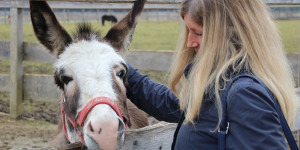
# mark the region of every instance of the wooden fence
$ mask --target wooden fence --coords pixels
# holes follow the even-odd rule
[[[0,50],[0,55],[3,57],[10,58],[10,75],[0,75],[0,91],[10,91],[10,113],[13,118],[18,118],[22,113],[22,99],[37,99],[44,93],[50,94],[52,98],[56,99],[61,94],[54,88],[53,78],[48,76],[27,75],[23,73],[23,68],[22,64],[23,60],[31,60],[38,61],[42,60],[45,61],[52,62],[56,59],[47,55],[38,44],[26,43],[23,42],[22,30],[22,8],[19,4],[19,2],[28,0],[11,0],[11,6],[10,10],[11,18],[11,36],[10,43],[6,43],[6,47],[10,52]],[[128,144],[127,149],[143,149],[147,148],[152,149],[170,149],[172,133],[173,133],[176,125],[171,124],[155,127],[148,127],[145,129],[134,131],[126,137],[125,145]],[[172,52],[153,52],[152,58],[149,58],[149,54],[144,51],[133,51],[127,58],[130,63],[139,68],[154,70],[166,70],[170,64],[172,58],[170,54]],[[74,2],[72,1],[83,2],[115,3],[130,3],[135,0],[63,0],[65,1]],[[179,4],[182,0],[148,0],[147,3],[158,4]],[[299,142],[299,136],[298,132],[300,127],[300,123],[295,123],[293,130],[295,130],[294,135]],[[140,66],[139,62],[130,62],[132,60],[137,60],[141,58],[142,62],[149,60],[147,67],[144,64]],[[291,3],[276,3],[276,5],[290,5]],[[142,58],[142,55],[147,56],[147,59]],[[300,3],[292,3],[294,5],[300,5]],[[300,120],[298,115],[296,122]],[[164,58],[159,61],[157,59],[159,58]],[[47,0],[50,1],[59,1],[57,0]],[[274,3],[269,3],[270,5],[274,5]],[[152,135],[148,135],[150,131]],[[166,63],[166,66],[161,65]],[[164,59],[164,62],[160,61]]]

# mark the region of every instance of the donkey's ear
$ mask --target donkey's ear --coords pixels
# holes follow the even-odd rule
[[[72,42],[72,40],[70,36],[66,31],[59,23],[52,10],[47,3],[48,2],[42,1],[30,1],[30,11],[33,28],[36,36],[42,45],[44,45],[51,53],[55,53],[58,55],[57,56],[62,53],[66,46]]]
[[[132,40],[132,37],[134,33],[137,22],[138,16],[140,16],[141,13],[144,7],[146,0],[138,0],[136,1],[135,1],[133,6],[130,12],[119,22],[112,27],[108,32],[104,38],[104,40],[108,42],[110,44],[115,48],[117,52],[123,51],[127,51],[128,50]]]

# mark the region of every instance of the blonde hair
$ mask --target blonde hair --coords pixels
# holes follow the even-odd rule
[[[180,38],[177,54],[170,72],[170,87],[180,101],[180,109],[185,110],[186,123],[192,122],[199,114],[204,95],[209,91],[214,90],[216,97],[215,101],[217,105],[219,117],[218,123],[214,131],[218,128],[222,117],[222,109],[219,92],[224,89],[220,86],[220,81],[229,81],[233,76],[225,74],[228,69],[238,72],[244,70],[252,73],[263,81],[275,96],[280,105],[290,127],[294,120],[297,107],[297,98],[295,92],[293,79],[276,26],[271,17],[269,10],[262,0],[183,0],[181,7],[181,17],[183,18],[185,14],[189,14],[196,24],[203,25],[203,37],[199,52],[195,54],[194,50],[186,47],[188,30],[186,26]],[[188,81],[183,75],[184,69],[190,63],[194,63],[190,72]]]

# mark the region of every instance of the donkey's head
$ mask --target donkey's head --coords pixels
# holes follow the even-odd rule
[[[57,85],[63,91],[62,106],[63,121],[65,125],[65,134],[71,143],[76,142],[81,140],[89,149],[116,149],[124,140],[124,135],[126,127],[131,125],[127,109],[126,98],[126,76],[128,69],[126,63],[118,53],[128,50],[135,27],[137,23],[137,18],[141,13],[146,0],[137,0],[134,4],[132,10],[119,22],[113,26],[103,38],[86,23],[80,24],[73,39],[59,23],[49,5],[43,1],[30,1],[30,9],[32,22],[35,33],[38,39],[52,54],[57,56],[57,61],[54,65],[56,69],[54,77]]]

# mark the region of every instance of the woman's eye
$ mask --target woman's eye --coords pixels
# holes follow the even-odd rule
[[[123,78],[125,75],[125,70],[123,69],[124,70],[120,70],[117,74],[117,75],[119,78]]]
[[[71,81],[73,80],[73,78],[68,76],[62,75],[61,77],[61,81],[66,85]]]
[[[195,32],[195,35],[200,36],[202,36],[204,34]]]

